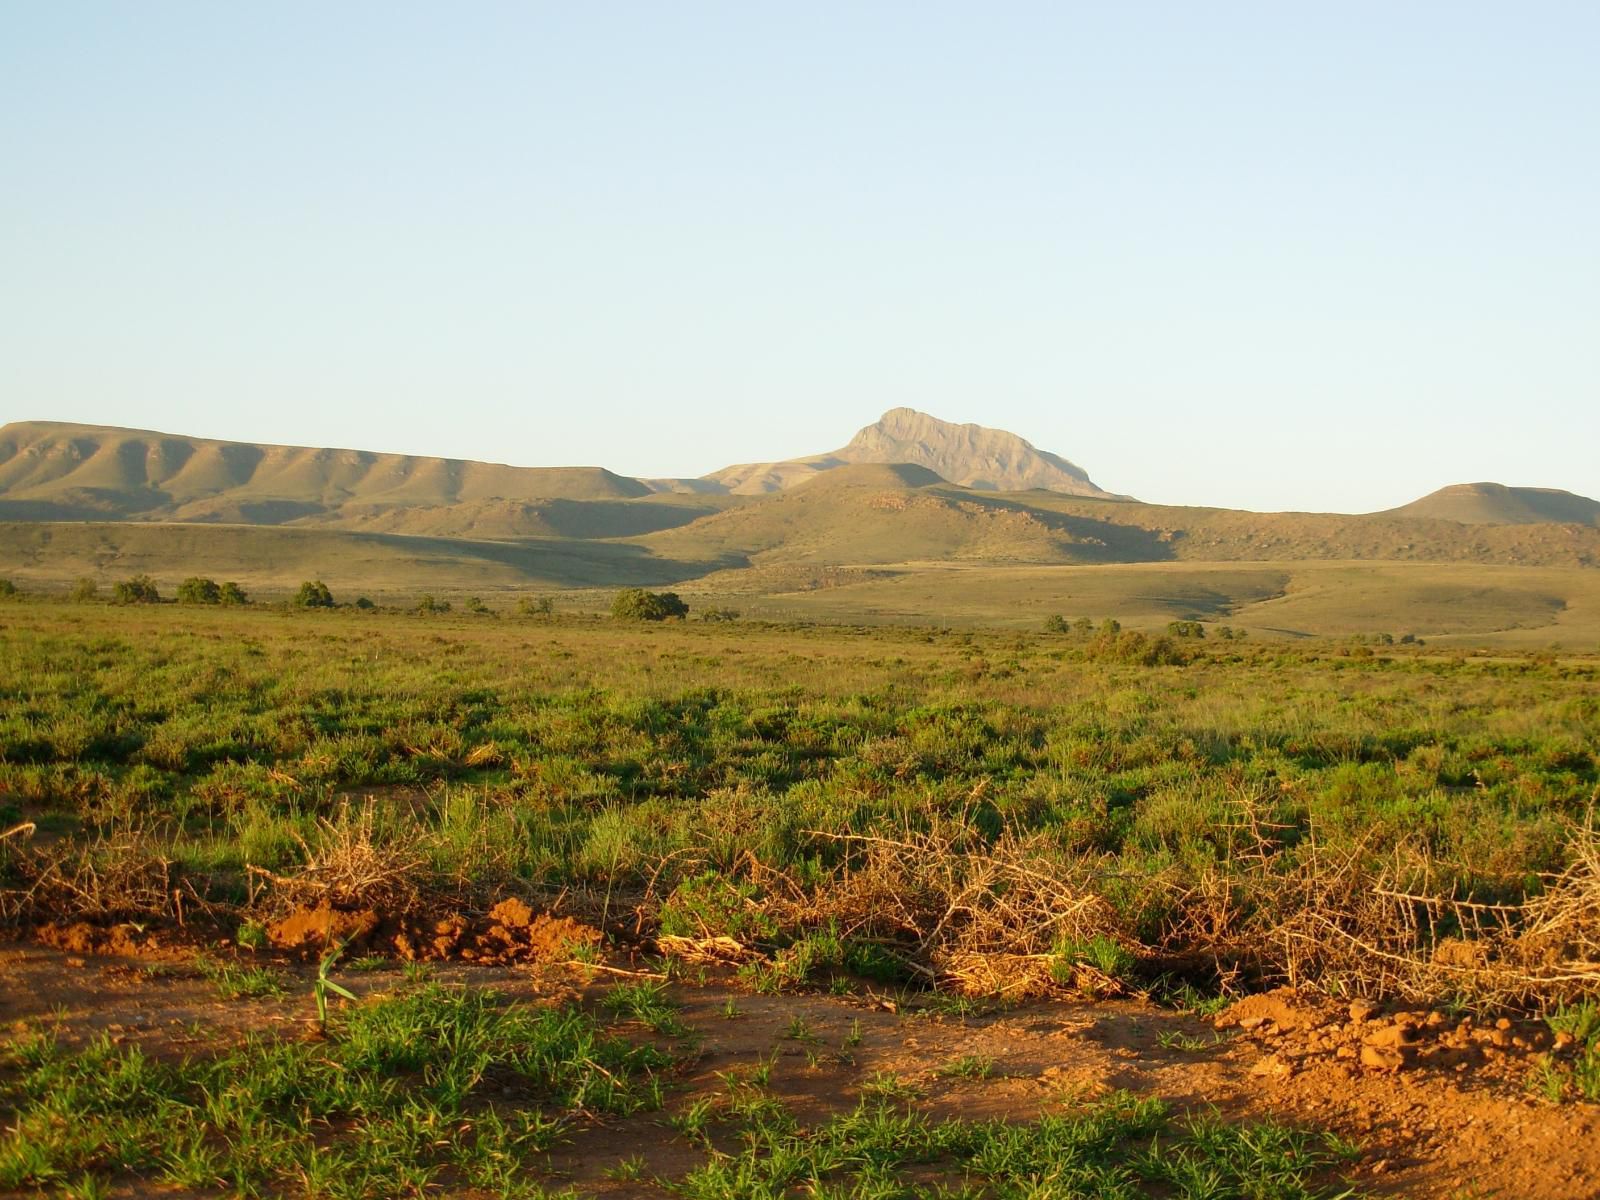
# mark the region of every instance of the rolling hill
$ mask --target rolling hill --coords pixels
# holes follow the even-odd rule
[[[793,489],[757,497],[713,515],[637,540],[670,557],[703,560],[745,555],[752,564],[882,564],[915,561],[1082,564],[1180,561],[1221,562],[1364,560],[1544,566],[1600,567],[1600,528],[1576,524],[1472,525],[1437,518],[1307,513],[1257,513],[1223,509],[1152,505],[1130,500],[1074,497],[1040,490],[1007,494],[975,491],[944,482],[923,467],[847,466],[828,471]]]
[[[17,422],[0,429],[0,516],[21,519],[149,519],[274,525],[335,514],[346,505],[397,507],[437,506],[491,499],[514,501],[546,499],[614,500],[649,496],[650,486],[598,467],[536,468],[352,450],[224,442],[137,430],[40,422]]]
[[[1564,490],[1507,486],[1484,482],[1448,486],[1409,504],[1379,515],[1383,516],[1432,518],[1468,524],[1527,524],[1550,523],[1600,524],[1600,502]]]

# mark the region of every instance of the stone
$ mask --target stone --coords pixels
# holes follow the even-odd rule
[[[1374,1070],[1395,1071],[1402,1069],[1406,1066],[1406,1055],[1396,1046],[1369,1044],[1362,1045],[1360,1053],[1360,1062],[1363,1067]]]

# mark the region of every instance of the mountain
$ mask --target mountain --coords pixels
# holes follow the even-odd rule
[[[502,537],[566,535],[572,512],[552,518],[548,502],[647,501],[668,506],[649,513],[612,507],[610,522],[584,519],[585,537],[621,537],[662,529],[716,511],[719,497],[773,493],[846,465],[908,463],[928,469],[944,480],[986,492],[1042,489],[1075,495],[1107,497],[1079,467],[1006,431],[947,423],[913,410],[893,409],[834,453],[788,462],[729,468],[699,479],[634,479],[597,467],[524,467],[451,459],[350,450],[217,441],[134,429],[36,421],[11,423],[0,430],[0,520],[149,520],[263,525],[330,524],[383,532]]]
[[[979,491],[1021,491],[1039,489],[1074,495],[1110,498],[1081,468],[1059,456],[1040,450],[1016,434],[972,424],[952,424],[907,407],[891,409],[876,422],[860,430],[845,447],[828,454],[788,461],[730,466],[706,477],[735,494],[748,495],[780,491],[847,464],[906,463],[929,469],[943,480]]]
[[[1434,518],[1475,525],[1561,523],[1600,525],[1600,501],[1562,490],[1506,486],[1498,483],[1481,482],[1450,485],[1411,503],[1379,515],[1384,516]]]
[[[502,587],[524,579],[576,587],[643,581],[686,583],[714,572],[797,572],[805,578],[912,565],[1015,566],[1342,561],[1593,568],[1600,565],[1600,503],[1570,493],[1484,484],[1454,486],[1391,512],[1362,515],[1254,512],[1147,504],[1103,492],[1077,467],[1010,434],[896,408],[832,455],[724,471],[704,480],[637,480],[599,468],[535,468],[361,451],[223,442],[136,430],[25,421],[0,428],[0,574],[36,580],[147,570],[165,580],[202,570],[272,586],[318,564],[355,585],[386,578],[402,587],[408,561],[438,586],[451,577]]]

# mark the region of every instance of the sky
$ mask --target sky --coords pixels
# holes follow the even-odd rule
[[[250,441],[341,446],[539,465],[596,464],[634,475],[697,475],[728,464],[825,452],[895,405],[1011,430],[1082,465],[1102,487],[1157,502],[1338,511],[1385,509],[1452,482],[1484,480],[1600,492],[1600,4],[1582,3],[1293,3],[623,3],[146,3],[19,0],[0,6],[0,419],[72,420]]]

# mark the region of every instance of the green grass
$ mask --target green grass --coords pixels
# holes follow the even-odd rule
[[[1568,1037],[1573,1040],[1565,1055],[1546,1054],[1530,1078],[1529,1087],[1552,1101],[1574,1098],[1600,1103],[1600,1003],[1585,1001],[1577,1004],[1560,1006],[1545,1019],[1552,1033]]]
[[[689,1029],[678,1016],[679,1005],[667,995],[667,986],[664,981],[642,980],[637,982],[616,984],[600,999],[602,1008],[621,1017],[642,1022],[657,1032],[667,1036],[680,1037],[688,1033]]]
[[[196,965],[201,974],[213,984],[223,999],[279,997],[287,994],[287,983],[283,973],[270,967],[252,966],[202,958]]]
[[[993,1074],[995,1063],[991,1055],[968,1054],[957,1058],[943,1065],[938,1072],[941,1076],[976,1080],[987,1079]]]
[[[1335,1181],[1336,1170],[1352,1158],[1352,1148],[1337,1140],[1268,1123],[1237,1127],[1212,1119],[1177,1120],[1159,1100],[1116,1094],[1067,1114],[1021,1123],[934,1121],[918,1111],[882,1097],[865,1098],[858,1108],[813,1128],[800,1128],[786,1110],[769,1102],[725,1114],[743,1125],[740,1149],[717,1155],[673,1185],[676,1193],[692,1200],[731,1200],[804,1194],[822,1197],[867,1197],[897,1200],[923,1196],[1129,1200],[1164,1197],[1192,1200],[1308,1200],[1355,1194]]]
[[[247,1195],[292,1193],[356,1198],[397,1196],[439,1186],[469,1187],[504,1196],[541,1196],[543,1190],[527,1180],[574,1111],[627,1113],[658,1105],[665,1054],[607,1036],[581,1010],[505,1006],[492,993],[431,986],[353,1007],[320,1044],[255,1038],[215,1056],[165,1062],[103,1038],[72,1050],[46,1032],[8,1046],[0,1102],[10,1112],[0,1142],[0,1188],[35,1188],[128,1172],[178,1188],[222,1188]]]

